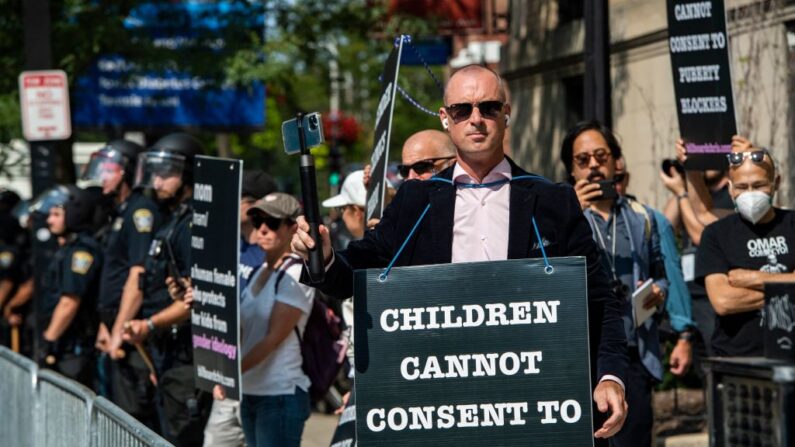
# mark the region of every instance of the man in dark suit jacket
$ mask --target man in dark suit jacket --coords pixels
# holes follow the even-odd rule
[[[440,108],[440,117],[457,148],[457,164],[440,173],[435,180],[406,182],[386,210],[380,223],[361,240],[352,242],[346,251],[332,252],[327,228],[321,226],[322,249],[327,270],[324,282],[313,285],[329,295],[342,298],[352,296],[354,269],[384,268],[392,259],[428,206],[427,214],[396,261],[395,266],[438,264],[465,261],[534,258],[542,256],[531,220],[535,218],[548,256],[583,256],[587,258],[588,271],[590,335],[593,375],[600,381],[593,392],[598,411],[612,413],[594,435],[599,438],[610,437],[620,430],[626,415],[623,380],[627,364],[626,343],[621,316],[621,304],[610,289],[608,278],[599,260],[599,253],[574,191],[568,186],[555,185],[541,178],[512,179],[527,174],[502,153],[503,134],[509,122],[510,105],[506,103],[501,79],[492,71],[479,66],[468,66],[458,71],[450,78],[445,93],[445,107]],[[309,249],[314,247],[306,221],[299,218],[299,229],[293,240],[293,250],[307,259]],[[468,193],[479,191],[483,194],[474,205]],[[482,220],[476,222],[469,218],[478,212]],[[483,237],[471,238],[475,232]]]

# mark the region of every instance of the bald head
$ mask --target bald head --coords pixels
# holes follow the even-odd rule
[[[428,160],[434,160],[434,170],[438,172],[449,166],[456,154],[456,149],[452,141],[447,133],[437,130],[430,129],[418,132],[410,136],[405,142],[402,149],[402,164],[408,166],[412,165],[418,162]],[[423,180],[433,175],[430,171],[426,174],[418,174],[412,170],[407,178],[413,179],[416,178]]]
[[[497,80],[497,86],[499,90],[499,100],[505,102],[507,97],[502,79],[497,73],[490,69],[480,65],[474,64],[472,65],[468,65],[454,72],[449,79],[446,86],[444,96],[444,103],[449,106],[448,99],[449,99],[448,94],[450,87],[459,81],[457,77],[462,76],[466,77],[476,75],[489,74]]]

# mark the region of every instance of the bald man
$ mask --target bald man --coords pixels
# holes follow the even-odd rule
[[[449,135],[442,131],[430,129],[421,131],[414,134],[405,141],[402,151],[402,162],[398,167],[400,175],[405,179],[410,180],[414,179],[426,180],[452,165],[456,156],[456,149]]]
[[[621,303],[612,291],[589,226],[583,215],[575,193],[571,188],[530,176],[503,153],[503,142],[511,111],[501,77],[483,66],[471,65],[458,70],[449,79],[444,96],[445,106],[439,109],[440,121],[456,147],[456,163],[438,174],[441,181],[409,181],[403,184],[393,201],[385,210],[381,223],[343,251],[333,252],[326,226],[320,226],[320,243],[327,269],[324,282],[314,285],[330,296],[344,299],[353,294],[353,270],[365,268],[383,268],[395,255],[398,248],[410,235],[412,240],[395,260],[394,267],[514,259],[537,258],[542,256],[541,248],[533,239],[535,231],[531,222],[535,219],[548,256],[584,256],[588,266],[588,310],[593,372],[597,384],[593,394],[598,410],[610,416],[604,423],[596,425],[598,438],[609,438],[620,430],[627,412],[622,381],[626,376],[627,362],[626,338],[621,317]],[[298,218],[299,229],[291,242],[294,251],[306,260],[315,242],[310,235],[306,220]],[[426,210],[428,215],[420,222],[420,217]]]

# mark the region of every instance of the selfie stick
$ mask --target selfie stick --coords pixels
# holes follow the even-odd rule
[[[325,269],[322,248],[322,241],[319,231],[320,219],[319,206],[314,158],[310,153],[307,147],[303,127],[303,114],[299,112],[296,116],[299,143],[301,151],[300,166],[300,173],[304,211],[305,216],[310,228],[310,235],[316,244],[309,252],[309,270],[310,282],[317,283],[324,281]]]

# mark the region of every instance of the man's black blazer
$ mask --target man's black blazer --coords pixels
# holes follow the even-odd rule
[[[575,193],[569,185],[557,185],[541,179],[520,179],[510,183],[510,204],[508,258],[513,259],[542,257],[531,221],[535,216],[548,256],[586,256],[588,269],[589,323],[592,373],[597,379],[608,373],[625,381],[625,372],[627,365],[626,338],[621,317],[621,303],[612,291],[589,225],[584,217]],[[353,270],[386,267],[430,202],[431,208],[396,262],[395,266],[438,264],[451,263],[455,199],[455,186],[445,181],[407,181],[400,188],[391,204],[386,208],[379,224],[364,235],[363,239],[351,242],[346,250],[335,253],[335,259],[326,273],[324,282],[313,285],[328,295],[342,299],[353,296]],[[509,159],[513,177],[529,175]],[[452,176],[453,166],[437,175],[449,181]],[[308,284],[306,268],[301,281]]]

